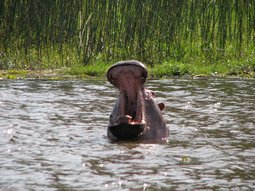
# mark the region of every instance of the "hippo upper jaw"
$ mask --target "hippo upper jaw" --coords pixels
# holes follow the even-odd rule
[[[129,80],[133,78],[134,79],[141,85],[142,85],[145,83],[148,73],[145,67],[142,63],[135,60],[130,60],[128,61],[121,61],[111,66],[108,70],[106,75],[108,79],[108,81],[116,87],[120,89],[123,84],[122,82],[121,84],[121,77],[122,79],[123,80]],[[125,75],[124,77],[122,76]]]

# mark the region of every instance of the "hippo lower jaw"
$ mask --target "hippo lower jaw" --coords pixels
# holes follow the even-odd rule
[[[137,139],[143,135],[145,133],[146,129],[146,124],[144,116],[144,103],[143,98],[142,91],[138,90],[139,91],[133,92],[128,90],[128,94],[125,88],[125,90],[120,90],[119,105],[119,112],[116,117],[114,121],[108,127],[110,132],[115,138],[120,139]]]
[[[113,136],[117,139],[126,140],[138,139],[142,136],[145,129],[145,124],[135,124],[119,123],[121,124],[109,126],[109,130]]]

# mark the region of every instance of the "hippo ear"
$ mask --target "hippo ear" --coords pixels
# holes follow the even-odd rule
[[[160,110],[163,111],[165,108],[165,104],[163,103],[159,103],[158,105]]]

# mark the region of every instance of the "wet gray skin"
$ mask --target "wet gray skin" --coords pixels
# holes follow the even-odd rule
[[[162,116],[162,111],[164,108],[164,103],[156,104],[154,100],[154,93],[151,91],[144,88],[144,84],[146,80],[147,76],[147,71],[144,65],[140,62],[133,60],[128,61],[122,61],[115,64],[111,66],[107,72],[107,77],[109,82],[119,89],[119,96],[116,102],[112,112],[110,116],[110,120],[107,132],[108,137],[113,140],[125,140],[150,139],[165,140],[168,136],[168,130],[166,126],[165,122]]]

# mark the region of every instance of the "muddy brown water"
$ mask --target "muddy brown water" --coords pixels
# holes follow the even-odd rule
[[[125,142],[113,143],[109,141],[105,135],[109,116],[118,93],[107,81],[86,81],[80,80],[72,81],[22,80],[0,80],[0,190],[14,191],[19,190],[149,190],[255,190],[255,79],[170,79],[166,80],[152,80],[147,82],[147,87],[156,92],[158,102],[164,102],[166,106],[164,114],[170,132],[170,136],[167,143],[159,143]]]

